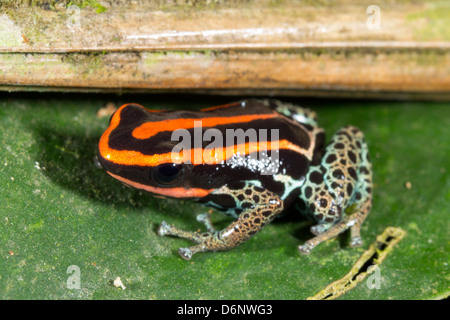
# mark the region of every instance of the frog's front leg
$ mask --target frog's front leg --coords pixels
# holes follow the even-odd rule
[[[311,166],[302,189],[301,195],[300,210],[314,219],[318,224],[311,228],[311,232],[317,236],[298,247],[301,253],[307,254],[318,244],[334,237],[348,229],[351,231],[351,246],[358,246],[362,244],[360,233],[361,224],[370,212],[372,201],[372,168],[367,145],[364,140],[363,134],[359,129],[350,126],[339,130],[333,137],[325,152],[320,164]],[[352,214],[345,216],[345,209],[355,206]]]
[[[283,209],[283,202],[277,195],[267,190],[249,183],[241,183],[242,188],[236,188],[228,186],[224,186],[217,190],[213,191],[212,195],[216,197],[222,195],[233,198],[236,204],[236,209],[241,212],[235,221],[221,231],[214,231],[211,224],[207,222],[209,231],[205,233],[184,231],[163,222],[158,230],[160,236],[168,235],[175,236],[190,240],[198,244],[191,247],[178,249],[181,257],[187,260],[191,259],[192,255],[198,252],[215,251],[223,251],[231,249],[246,241],[274,219]]]

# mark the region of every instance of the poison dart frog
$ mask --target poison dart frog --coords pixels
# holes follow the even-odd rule
[[[229,250],[241,244],[260,231],[290,206],[295,204],[302,215],[315,222],[310,229],[314,237],[298,247],[300,253],[307,254],[319,244],[349,229],[351,235],[350,246],[358,246],[362,244],[360,228],[370,211],[372,202],[372,170],[368,148],[362,132],[354,126],[347,126],[337,131],[328,144],[324,143],[324,130],[318,126],[316,113],[308,109],[275,100],[261,100],[251,99],[196,111],[154,111],[137,104],[124,104],[111,117],[109,126],[100,139],[98,147],[98,159],[108,174],[126,185],[149,192],[158,196],[194,200],[219,210],[234,218],[228,226],[220,231],[215,229],[208,214],[199,214],[196,219],[204,224],[207,231],[201,232],[184,231],[163,221],[157,231],[160,236],[174,236],[190,240],[196,245],[177,250],[183,259],[189,260],[197,252]],[[352,212],[346,213],[348,208],[353,208]]]

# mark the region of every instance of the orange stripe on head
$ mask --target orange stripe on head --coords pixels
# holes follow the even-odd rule
[[[145,165],[150,166],[160,164],[157,163],[159,156],[151,158],[146,158],[146,156],[139,152],[125,150],[123,151],[114,150],[109,147],[109,138],[112,131],[117,128],[120,123],[121,119],[121,111],[126,107],[130,105],[137,105],[150,112],[163,112],[158,110],[151,110],[146,108],[141,105],[134,103],[129,103],[121,106],[114,114],[111,119],[109,126],[105,131],[101,137],[99,143],[99,149],[100,153],[104,158],[117,164],[128,164]]]
[[[171,188],[165,188],[155,187],[135,182],[122,177],[111,173],[107,171],[107,173],[116,179],[132,187],[161,195],[166,196],[177,198],[198,198],[205,197],[215,189],[208,189],[194,188],[186,189],[181,187]]]
[[[123,105],[115,112],[111,118],[110,123],[108,127],[102,135],[99,142],[99,149],[100,153],[103,157],[107,158],[107,156],[110,152],[111,148],[110,150],[108,143],[109,143],[109,138],[110,134],[119,124],[121,119],[120,115],[121,111],[129,104],[124,104],[126,105]]]

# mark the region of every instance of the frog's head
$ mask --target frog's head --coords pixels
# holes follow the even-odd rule
[[[128,104],[119,108],[111,118],[109,126],[102,136],[98,146],[98,159],[103,168],[114,178],[129,186],[150,192],[156,195],[180,198],[201,198],[213,191],[214,186],[220,179],[212,179],[213,168],[202,167],[203,170],[179,157],[174,157],[172,151],[179,142],[170,140],[174,129],[179,127],[178,121],[182,118],[179,112],[154,111],[135,104]]]

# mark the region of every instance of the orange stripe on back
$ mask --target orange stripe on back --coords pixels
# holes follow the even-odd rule
[[[174,131],[178,129],[187,129],[194,128],[194,121],[201,121],[202,127],[214,127],[219,125],[251,122],[249,121],[268,119],[277,117],[276,112],[268,114],[263,114],[245,115],[221,117],[192,118],[180,119],[170,119],[152,122],[147,122],[134,129],[132,133],[133,137],[137,139],[147,139],[160,132],[167,131]]]
[[[145,155],[137,151],[121,150],[117,150],[106,147],[101,143],[101,155],[107,160],[120,165],[155,166],[165,163],[175,163],[179,164],[191,162],[193,165],[206,164],[219,164],[227,160],[236,155],[237,151],[244,149],[246,155],[261,151],[275,150],[280,149],[288,149],[298,153],[303,154],[310,160],[312,156],[310,150],[303,149],[298,146],[293,144],[287,140],[281,140],[276,142],[266,142],[260,143],[258,142],[246,143],[245,146],[239,145],[235,145],[224,148],[213,149],[206,151],[202,148],[197,148],[186,150],[181,150],[178,154],[173,152],[151,155]],[[263,148],[259,148],[262,143]]]

